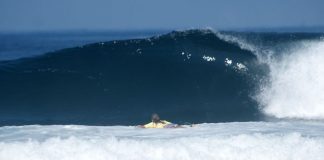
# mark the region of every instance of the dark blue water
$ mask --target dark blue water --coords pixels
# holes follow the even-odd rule
[[[91,43],[103,41],[116,40],[135,38],[144,38],[150,36],[161,34],[167,32],[160,30],[153,30],[151,31],[67,31],[45,32],[26,32],[0,33],[0,60],[8,60],[39,55],[49,52],[54,51],[65,48],[80,46]]]
[[[174,32],[149,38],[141,38],[125,40],[115,40],[89,44],[48,53],[33,57],[0,62],[0,125],[35,124],[79,124],[102,125],[130,125],[142,123],[147,121],[151,113],[156,112],[162,115],[166,119],[171,119],[178,123],[228,122],[235,121],[257,121],[265,119],[256,102],[251,98],[258,84],[269,73],[266,65],[259,63],[257,56],[249,50],[240,48],[237,44],[224,40],[212,31],[206,30],[190,30],[181,32]],[[239,37],[264,48],[276,45],[279,49],[282,44],[304,39],[319,39],[322,34],[300,33],[291,34],[285,33],[248,33],[228,32],[223,34]],[[81,44],[82,40],[77,41]]]

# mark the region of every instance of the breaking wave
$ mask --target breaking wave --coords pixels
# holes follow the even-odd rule
[[[323,74],[323,34],[307,33],[256,33],[214,32],[210,30],[189,30],[187,31],[177,31],[162,35],[148,38],[124,40],[95,43],[79,47],[65,49],[45,54],[40,56],[0,62],[0,105],[2,109],[0,121],[0,125],[21,124],[86,124],[127,125],[145,122],[152,112],[157,112],[178,123],[191,122],[197,123],[210,122],[252,121],[263,120],[265,116],[281,118],[324,119]]]
[[[270,65],[270,76],[268,82],[262,85],[260,94],[258,95],[258,99],[261,105],[264,106],[263,110],[266,114],[281,118],[290,118],[313,119],[324,119],[324,62],[324,41],[316,41],[314,42],[300,42],[298,47],[294,48],[277,60],[272,62]]]
[[[321,34],[310,34],[312,35],[294,33],[282,34],[270,33],[250,36],[245,34],[237,35],[229,34],[229,35],[218,33],[219,37],[227,41],[238,45],[240,48],[249,50],[257,56],[259,63],[265,64],[269,69],[266,74],[267,75],[259,79],[259,86],[253,98],[256,99],[262,112],[267,115],[279,118],[317,119],[324,119],[324,66],[322,62],[324,61],[324,42]]]

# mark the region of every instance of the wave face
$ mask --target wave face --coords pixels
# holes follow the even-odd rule
[[[304,160],[308,159],[317,160],[321,160],[324,155],[323,151],[324,147],[324,127],[322,123],[300,122],[266,122],[240,122],[237,123],[200,124],[192,128],[170,129],[142,129],[122,126],[108,127],[82,126],[73,125],[61,126],[38,126],[0,127],[0,159],[5,160],[9,159],[14,160],[52,160],[63,159],[70,160],[74,159],[85,160],[94,159],[98,160],[115,159],[130,159],[134,160],[151,159],[184,159],[207,160],[216,159],[225,160],[229,159],[242,160],[270,160],[274,159],[279,160]]]
[[[178,123],[191,122],[197,123],[206,122],[248,121],[261,120],[268,116],[272,116],[280,118],[304,118],[315,119],[323,117],[323,110],[320,106],[323,102],[322,91],[323,86],[321,64],[319,63],[322,59],[321,34],[303,33],[255,33],[213,32],[209,30],[187,30],[144,39],[137,39],[103,42],[91,44],[80,47],[65,49],[40,56],[10,61],[0,61],[0,105],[2,109],[0,121],[1,125],[20,124],[83,124],[131,125],[146,122],[152,112],[160,113],[166,119],[170,119]],[[299,45],[307,41],[314,45]]]
[[[122,32],[114,31],[89,31],[49,32],[45,31],[39,32],[34,32],[8,33],[0,32],[0,61],[7,60],[11,60],[33,56],[41,55],[45,53],[61,49],[79,46],[100,41],[106,41],[120,39],[118,40],[125,39],[146,37],[164,33],[167,31],[151,30],[149,31],[126,31]]]
[[[248,98],[249,83],[244,79],[248,76],[243,72],[257,59],[252,53],[222,40],[209,30],[190,30],[192,31],[176,32],[152,38],[104,42],[92,44],[81,47],[66,49],[41,56],[5,62],[1,63],[1,72],[0,105],[5,111],[0,113],[2,117],[6,117],[2,123],[11,124],[31,124],[35,123],[46,124],[58,123],[89,124],[134,124],[147,121],[152,112],[157,112],[175,121],[203,122],[224,121],[240,121],[256,119],[257,109],[252,107],[254,102]]]

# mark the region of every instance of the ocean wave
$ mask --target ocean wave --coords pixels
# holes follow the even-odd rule
[[[95,43],[73,48],[69,48],[39,56],[10,61],[2,61],[0,67],[0,80],[2,84],[0,88],[0,107],[4,110],[0,114],[1,118],[0,125],[35,124],[106,124],[110,125],[117,124],[137,124],[145,121],[152,112],[159,112],[176,123],[192,122],[243,121],[259,119],[258,111],[253,101],[249,97],[248,91],[253,83],[249,82],[249,74],[254,70],[253,62],[257,59],[251,52],[221,39],[213,32],[209,30],[189,30],[172,32],[168,34],[142,39],[135,39]],[[225,60],[230,58],[231,65]]]
[[[0,125],[49,124],[81,124],[132,125],[145,122],[152,112],[158,112],[177,123],[192,122],[196,123],[211,122],[251,121],[262,120],[269,116],[280,118],[323,119],[324,111],[321,106],[324,102],[322,94],[323,87],[322,52],[323,48],[321,34],[303,33],[255,33],[215,32],[211,30],[188,30],[186,31],[175,31],[167,34],[141,39],[119,40],[95,43],[73,48],[69,48],[39,56],[0,62],[0,106],[2,110],[0,114]]]

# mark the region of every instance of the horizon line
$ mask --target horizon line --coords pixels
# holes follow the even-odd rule
[[[0,34],[9,33],[42,33],[69,32],[73,33],[74,32],[115,32],[119,33],[126,32],[164,32],[192,30],[207,29],[215,31],[227,31],[248,32],[290,32],[287,30],[291,30],[293,32],[313,32],[311,31],[320,32],[324,32],[324,25],[322,26],[295,26],[273,27],[230,27],[226,28],[208,27],[193,27],[171,28],[140,28],[142,29],[137,28],[131,29],[119,28],[112,29],[114,28],[106,29],[103,28],[99,29],[82,28],[68,29],[38,29],[40,30],[35,29],[15,30],[1,30],[0,28]]]

